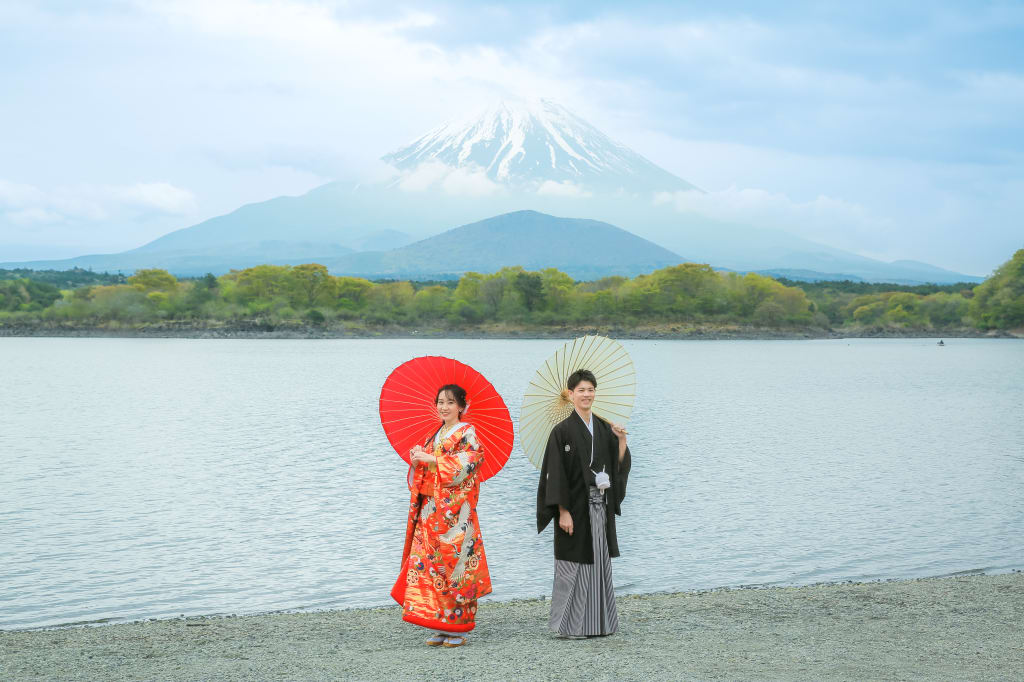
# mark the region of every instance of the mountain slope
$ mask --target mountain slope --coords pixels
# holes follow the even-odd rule
[[[362,215],[339,210],[344,204],[340,193],[357,190],[359,185],[337,186],[333,183],[313,190],[299,197],[284,196],[261,202],[245,205],[229,213],[168,234],[127,253],[212,249],[249,242],[274,241],[334,244],[345,250],[358,250],[363,243],[380,238],[384,232],[392,244],[403,241],[408,244],[411,238],[390,226],[369,224]]]
[[[449,230],[439,235],[387,252],[359,253],[325,262],[332,273],[377,278],[427,278],[456,275],[469,271],[488,273],[506,266],[522,265],[527,271],[554,267],[578,279],[592,279],[612,275],[632,276],[683,262],[682,258],[674,253],[612,225],[594,220],[562,218],[526,210],[502,215]]]

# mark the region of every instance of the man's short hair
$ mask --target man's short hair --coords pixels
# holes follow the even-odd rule
[[[571,391],[575,390],[576,386],[582,381],[589,381],[596,389],[597,385],[597,381],[595,376],[591,371],[584,369],[579,369],[574,372],[568,377],[567,384],[567,388]]]

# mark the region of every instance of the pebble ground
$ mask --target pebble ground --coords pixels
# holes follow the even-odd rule
[[[546,630],[547,601],[482,602],[476,629],[461,649],[425,647],[426,631],[399,621],[399,607],[308,613],[281,613],[239,617],[193,618],[90,627],[0,632],[0,680],[446,680],[975,680],[1024,680],[1024,573],[976,575],[889,582],[835,584],[793,588],[738,589],[621,597],[617,601],[622,629],[614,636],[575,641],[557,639]]]

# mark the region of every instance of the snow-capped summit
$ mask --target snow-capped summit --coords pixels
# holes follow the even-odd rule
[[[440,163],[452,168],[480,172],[493,182],[514,187],[553,190],[613,191],[619,189],[636,192],[695,189],[693,185],[661,168],[625,146],[616,142],[576,115],[554,102],[543,100],[503,101],[466,120],[445,123],[408,145],[383,157],[385,161],[401,171],[415,171],[421,164]]]

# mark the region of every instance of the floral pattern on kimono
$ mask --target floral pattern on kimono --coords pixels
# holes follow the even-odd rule
[[[429,439],[423,446],[429,450],[432,444],[437,463],[436,469],[423,466],[410,467],[408,482],[411,494],[401,572],[390,594],[403,608],[403,620],[428,628],[452,632],[465,632],[474,629],[477,599],[492,591],[476,508],[479,495],[478,473],[484,459],[484,450],[472,425],[460,423],[442,439]],[[419,491],[430,488],[432,483],[433,495],[421,495]]]

